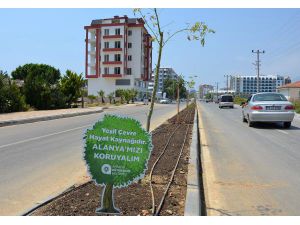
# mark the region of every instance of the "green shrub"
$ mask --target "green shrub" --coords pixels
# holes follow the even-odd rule
[[[10,79],[7,74],[0,71],[0,113],[5,113],[23,111],[28,109],[28,107],[25,102],[25,99],[20,90],[18,86],[12,81]]]
[[[242,105],[241,104],[242,102],[246,102],[248,100],[245,98],[243,98],[239,96],[235,96],[234,99],[234,104]]]
[[[61,102],[66,98],[59,99],[61,100],[56,99],[58,94],[61,98],[61,94],[58,88],[59,86],[60,74],[59,70],[51,66],[43,64],[25,64],[24,66],[20,66],[14,71],[12,73],[13,78],[24,79],[24,88],[23,86],[26,102],[32,106],[37,109],[47,109],[62,108],[65,103]],[[57,91],[60,93],[53,93],[53,91]],[[54,105],[57,103],[59,105]]]
[[[92,105],[93,103],[96,98],[96,96],[92,95],[89,95],[87,96],[89,100],[90,98]]]
[[[70,106],[71,108],[72,103],[77,103],[78,98],[82,96],[84,94],[83,91],[84,79],[82,78],[82,74],[78,74],[69,70],[67,70],[65,75],[61,80],[61,88],[62,92],[65,96],[66,102],[69,108]]]
[[[300,113],[300,100],[297,100],[293,101],[293,104],[295,108],[295,112],[298,113]]]

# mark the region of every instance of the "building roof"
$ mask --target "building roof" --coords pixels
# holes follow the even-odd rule
[[[129,18],[125,15],[124,17],[115,16],[112,18],[104,19],[100,19],[92,20],[91,25],[93,25],[104,24],[102,23],[106,20],[123,19],[127,19],[127,22],[130,23],[136,24],[142,22],[142,19],[140,18]]]
[[[279,89],[284,88],[300,88],[300,81],[295,82],[291,83],[278,87]]]

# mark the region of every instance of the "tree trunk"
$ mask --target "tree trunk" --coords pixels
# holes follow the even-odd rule
[[[146,130],[149,132],[150,128],[151,119],[154,107],[154,102],[155,100],[158,83],[158,77],[160,65],[162,52],[163,44],[163,32],[160,32],[159,49],[159,53],[156,68],[154,80],[154,85],[151,100],[151,102],[148,115],[147,118]]]
[[[120,212],[120,210],[114,207],[113,190],[113,184],[106,184],[106,185],[104,188],[102,195],[102,203],[101,208],[97,208],[96,211],[96,213],[103,214],[119,214]]]
[[[189,91],[187,89],[187,96],[186,107],[188,107],[189,101]]]
[[[179,96],[180,93],[179,88],[179,84],[178,82],[177,89],[177,123],[179,123],[179,113],[180,99],[180,94]]]

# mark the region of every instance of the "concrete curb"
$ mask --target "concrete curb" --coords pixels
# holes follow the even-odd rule
[[[103,112],[103,109],[107,109],[109,107],[104,107],[100,109],[87,111],[83,112],[79,112],[73,113],[74,112],[61,114],[56,115],[46,116],[41,116],[37,117],[27,118],[16,120],[14,120],[0,121],[0,127],[15,125],[22,124],[37,122],[42,121],[52,120],[56,119],[72,117],[86,115],[90,114],[99,113]]]
[[[185,207],[184,215],[187,216],[201,216],[201,204],[199,174],[200,174],[199,167],[200,169],[199,160],[199,147],[198,128],[198,124],[197,120],[198,112],[197,108],[194,110],[196,110],[195,114],[192,135],[192,141],[190,149],[190,157],[188,169],[187,185],[187,189]]]

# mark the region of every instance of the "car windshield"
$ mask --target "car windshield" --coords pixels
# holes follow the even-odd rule
[[[254,96],[253,100],[254,102],[259,101],[287,101],[287,100],[284,95],[280,94],[272,93],[268,94],[258,94]]]
[[[231,96],[222,96],[221,99],[222,102],[233,102],[233,97]]]

